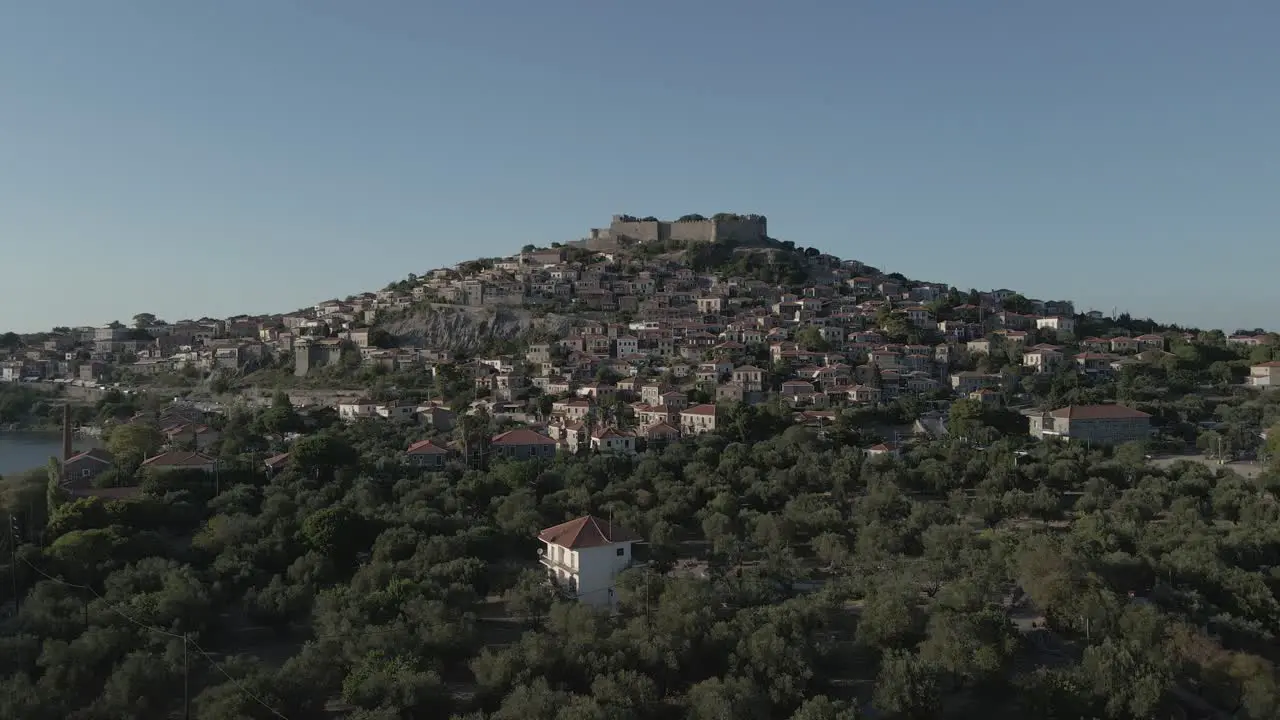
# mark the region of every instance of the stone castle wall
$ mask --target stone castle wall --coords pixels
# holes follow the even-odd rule
[[[602,240],[606,238],[616,243],[630,242],[647,243],[671,240],[690,242],[708,242],[731,240],[746,242],[757,241],[767,237],[767,220],[762,216],[740,216],[731,218],[679,221],[641,220],[627,220],[615,215],[608,230],[596,229],[591,231],[590,240]]]

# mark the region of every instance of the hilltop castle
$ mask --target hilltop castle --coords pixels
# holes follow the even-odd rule
[[[674,221],[663,221],[653,217],[639,217],[628,215],[614,215],[608,228],[593,228],[582,243],[590,248],[636,243],[648,243],[672,240],[691,242],[711,242],[729,240],[741,242],[758,242],[767,238],[767,219],[762,215],[742,215],[730,213],[719,213],[709,218],[698,215],[686,215]]]

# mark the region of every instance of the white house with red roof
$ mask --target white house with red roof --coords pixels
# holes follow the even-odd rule
[[[634,543],[643,541],[638,535],[594,516],[586,516],[542,530],[537,537],[544,545],[539,551],[540,561],[546,567],[555,582],[582,602],[601,607],[607,607],[616,603],[615,584],[617,575],[630,566],[633,558],[632,550]]]
[[[1280,361],[1271,361],[1255,365],[1250,368],[1249,384],[1254,387],[1280,387]]]
[[[870,447],[866,451],[867,457],[879,457],[886,456],[897,457],[901,454],[897,445],[893,443],[880,443]]]
[[[598,452],[606,452],[628,454],[634,454],[636,450],[634,433],[623,431],[610,427],[603,427],[595,430],[592,434],[590,440],[591,449]]]
[[[1268,337],[1265,335],[1233,335],[1227,338],[1228,345],[1237,345],[1241,346],[1254,347],[1268,344]]]
[[[687,435],[694,435],[706,432],[714,432],[716,428],[716,406],[712,404],[700,404],[680,411],[680,430]]]
[[[1037,373],[1044,373],[1054,371],[1063,361],[1063,353],[1051,346],[1046,347],[1037,347],[1024,353],[1022,360],[1024,366],[1031,368]]]

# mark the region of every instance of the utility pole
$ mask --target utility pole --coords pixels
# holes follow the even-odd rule
[[[19,592],[18,569],[16,554],[16,549],[19,542],[19,536],[20,534],[16,516],[11,512],[9,516],[11,533],[10,542],[10,570],[15,611],[20,610],[21,596]]]
[[[183,712],[183,716],[184,720],[190,720],[189,670],[189,633],[183,633],[183,689],[184,693]]]

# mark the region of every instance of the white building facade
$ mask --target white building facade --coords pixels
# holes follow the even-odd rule
[[[643,541],[638,535],[592,516],[586,516],[540,531],[538,538],[544,545],[539,551],[541,563],[546,566],[551,577],[563,590],[582,602],[599,607],[612,607],[616,602],[615,584],[617,576],[633,563],[633,544]]]

